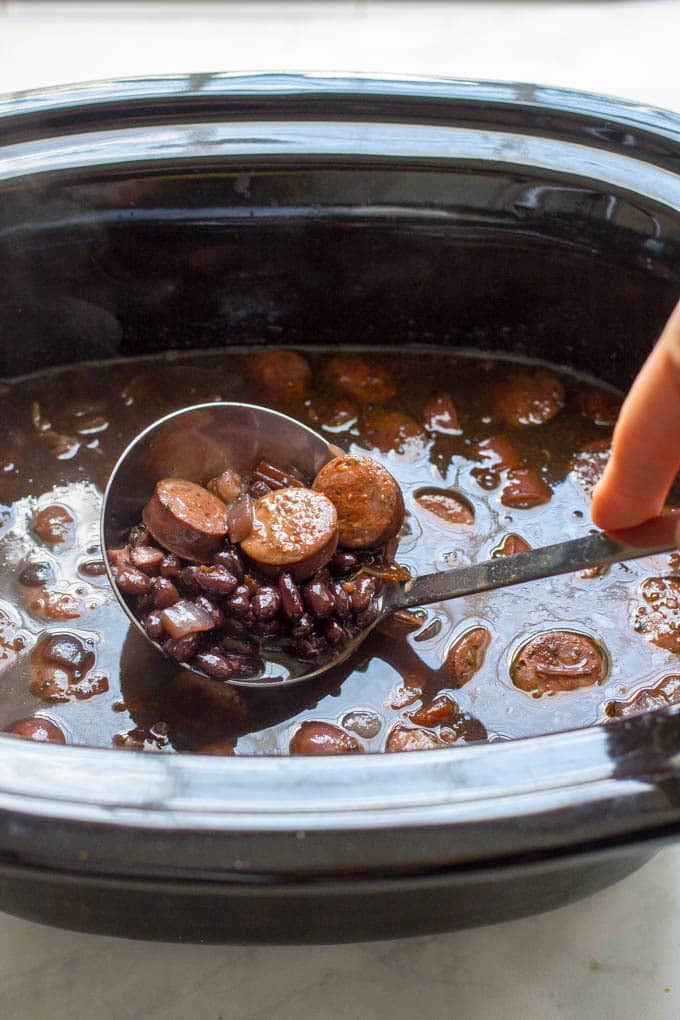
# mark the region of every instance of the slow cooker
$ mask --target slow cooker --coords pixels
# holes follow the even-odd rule
[[[529,354],[592,372],[624,389],[630,383],[680,293],[680,116],[607,98],[524,84],[355,77],[199,74],[79,85],[5,97],[0,103],[0,360],[5,378],[57,364],[230,343],[446,345]],[[151,939],[226,942],[332,942],[442,931],[545,911],[621,879],[680,833],[680,713],[672,706],[600,727],[512,741],[406,754],[305,758],[230,758],[39,745],[0,735],[0,908],[26,918],[84,931]],[[221,251],[219,272],[205,272],[201,287],[181,288],[183,269],[215,248]]]

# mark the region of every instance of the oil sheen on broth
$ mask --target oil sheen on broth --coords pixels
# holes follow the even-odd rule
[[[237,349],[76,366],[31,376],[5,386],[2,405],[0,557],[0,726],[22,736],[93,745],[233,754],[268,754],[411,750],[481,740],[500,740],[588,725],[678,698],[677,653],[680,649],[680,586],[673,557],[655,558],[449,602],[382,624],[351,661],[317,681],[277,692],[249,692],[190,675],[168,662],[131,630],[103,571],[98,543],[100,498],[111,467],[127,443],[151,421],[182,406],[221,398],[264,404],[294,415],[349,451],[368,452],[387,467],[403,488],[407,512],[395,559],[416,575],[579,536],[590,528],[589,492],[604,464],[617,407],[616,395],[579,377],[536,364],[420,350],[305,350],[303,357]]]

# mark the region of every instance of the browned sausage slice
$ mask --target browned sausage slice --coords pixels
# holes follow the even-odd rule
[[[427,403],[424,410],[424,418],[425,426],[428,430],[448,434],[460,434],[461,430],[457,410],[450,396],[443,392],[432,396]]]
[[[443,746],[441,741],[433,734],[429,733],[425,730],[417,728],[407,728],[397,724],[389,733],[385,750],[389,752],[431,750]]]
[[[577,394],[575,403],[580,412],[591,420],[597,425],[608,427],[615,425],[621,408],[622,401],[615,393],[593,387],[585,387]]]
[[[491,640],[491,634],[487,628],[479,626],[467,631],[456,640],[447,653],[445,667],[450,676],[452,686],[459,688],[468,683],[481,667]]]
[[[490,469],[497,471],[503,471],[509,469],[520,468],[522,460],[508,435],[501,434],[482,440],[473,447],[472,453],[475,458],[480,460]]]
[[[509,470],[506,484],[502,491],[501,502],[505,505],[513,508],[528,509],[547,503],[551,499],[552,491],[549,485],[543,480],[538,472],[532,468]]]
[[[564,406],[565,398],[564,389],[559,379],[544,369],[538,369],[534,372],[526,371],[510,372],[496,383],[491,398],[494,416],[503,420],[514,427],[521,427],[541,425],[552,419]]]
[[[520,689],[537,697],[562,691],[569,691],[602,683],[606,678],[608,671],[608,663],[606,654],[596,641],[586,635],[569,631],[551,631],[539,635],[527,642],[516,654],[510,667],[510,674],[513,684]]]
[[[346,454],[332,460],[321,469],[314,482],[314,489],[328,497],[334,505],[338,514],[339,543],[346,548],[369,548],[383,545],[398,532],[403,522],[405,511],[401,490],[396,480],[384,467],[370,458]]]
[[[474,510],[465,498],[450,491],[431,487],[418,492],[415,498],[417,503],[424,509],[449,524],[455,525],[459,524],[470,525],[474,524]]]
[[[377,449],[384,453],[393,452],[414,459],[422,455],[426,447],[427,438],[425,432],[413,417],[403,412],[378,408],[364,415],[359,424],[361,441],[361,445]]]
[[[291,754],[308,754],[315,755],[349,753],[361,752],[363,748],[355,738],[335,725],[321,721],[311,720],[302,723],[293,736],[288,747]]]
[[[208,562],[221,546],[228,532],[228,516],[227,507],[219,498],[202,486],[180,478],[166,478],[157,483],[153,497],[143,510],[143,521],[149,532],[162,547],[186,559],[203,563]]]
[[[284,570],[290,572],[297,581],[310,577],[328,562],[338,545],[338,519],[335,506],[324,494],[305,488],[290,487],[276,490],[256,500],[253,505],[253,531],[241,544],[241,548],[264,574],[275,575]]]
[[[248,373],[253,380],[261,385],[273,396],[283,400],[299,400],[303,398],[312,380],[312,373],[308,361],[297,352],[285,349],[275,349],[262,352],[252,357],[249,362]]]
[[[350,396],[362,403],[380,404],[391,398],[396,392],[396,385],[389,368],[366,357],[358,355],[341,355],[328,359],[324,369],[324,375],[327,381]]]

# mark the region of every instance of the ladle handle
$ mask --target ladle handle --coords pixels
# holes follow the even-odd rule
[[[680,511],[674,511],[652,519],[637,527],[613,533],[594,532],[580,538],[536,549],[510,556],[504,556],[467,567],[459,568],[422,576],[411,582],[406,582],[390,599],[391,609],[411,608],[490,590],[593,567],[670,551],[676,548],[676,536],[680,520]]]

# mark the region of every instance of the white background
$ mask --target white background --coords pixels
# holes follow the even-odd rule
[[[174,946],[135,943],[55,931],[0,915],[0,1016],[9,1020],[313,1020],[397,1020],[459,1018],[463,1020],[553,1020],[678,1020],[680,1016],[680,850],[666,850],[636,875],[586,901],[536,918],[445,936],[338,947],[286,948]],[[0,93],[87,79],[181,71],[250,70],[356,70],[531,81],[598,91],[680,111],[680,3],[675,0],[552,3],[536,2],[392,3],[0,3]]]

